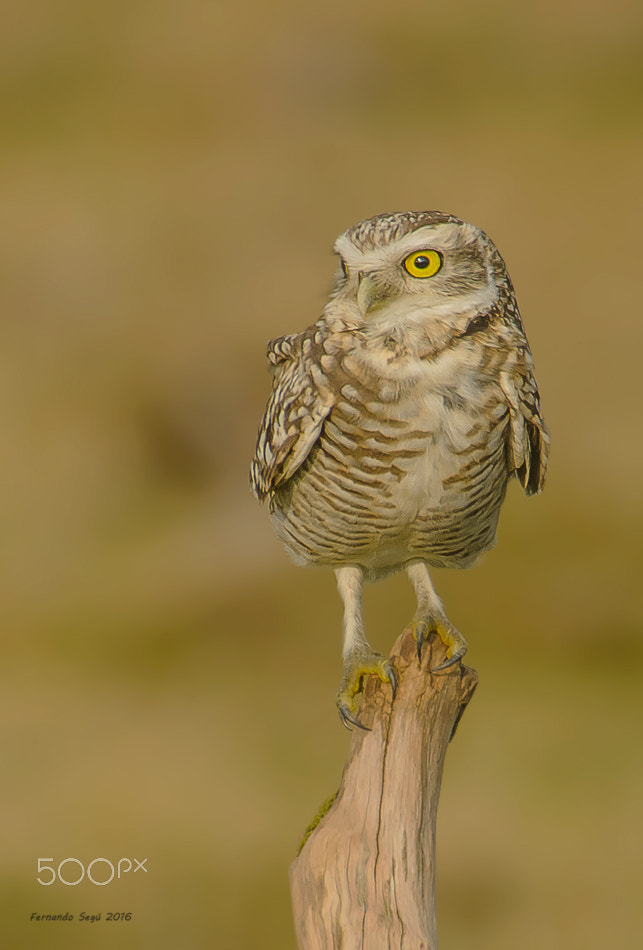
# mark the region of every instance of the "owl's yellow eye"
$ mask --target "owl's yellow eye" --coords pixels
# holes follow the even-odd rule
[[[441,269],[443,261],[441,254],[434,250],[427,249],[413,252],[404,259],[403,264],[406,271],[412,276],[418,278],[428,278],[433,276]]]

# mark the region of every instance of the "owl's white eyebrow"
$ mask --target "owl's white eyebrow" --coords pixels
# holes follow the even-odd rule
[[[441,250],[448,250],[456,245],[462,238],[462,225],[443,224],[435,226],[425,226],[409,233],[387,245],[366,251],[359,251],[346,235],[341,235],[335,243],[334,250],[337,255],[346,262],[348,266],[371,267],[377,267],[386,262],[390,262],[392,255],[396,258],[403,257],[414,249],[424,249],[434,247]]]

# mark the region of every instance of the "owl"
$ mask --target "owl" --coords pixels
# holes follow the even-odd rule
[[[430,211],[380,214],[347,229],[333,245],[339,264],[324,315],[307,329],[275,340],[267,346],[273,379],[251,469],[251,487],[258,500],[267,500],[275,531],[297,563],[333,567],[344,608],[343,675],[336,701],[344,725],[359,726],[358,701],[366,678],[373,674],[396,690],[395,673],[389,661],[372,649],[365,633],[361,605],[363,584],[404,569],[414,588],[418,603],[412,626],[420,659],[423,642],[434,632],[446,646],[446,658],[433,673],[459,661],[468,647],[462,633],[450,622],[430,578],[428,567],[468,568],[494,544],[498,519],[509,479],[515,476],[529,496],[542,491],[550,441],[541,413],[531,354],[506,266],[494,244],[480,229],[450,214]]]

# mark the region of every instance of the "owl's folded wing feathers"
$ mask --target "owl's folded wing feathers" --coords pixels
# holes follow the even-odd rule
[[[516,363],[501,374],[500,383],[510,411],[509,454],[509,463],[528,496],[542,492],[549,454],[550,437],[541,415],[539,393],[532,369],[533,364],[529,352],[525,350],[518,350]]]
[[[272,389],[261,424],[250,475],[251,489],[260,501],[292,477],[308,456],[335,401],[319,362],[320,344],[307,331],[279,338],[268,345],[268,359],[274,367]]]

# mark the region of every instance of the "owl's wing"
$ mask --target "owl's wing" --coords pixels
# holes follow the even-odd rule
[[[501,374],[500,383],[510,411],[509,452],[510,466],[528,495],[540,493],[543,487],[549,453],[550,437],[541,415],[539,391],[533,374],[533,363],[529,351],[522,347],[517,350],[517,360]]]
[[[320,364],[323,351],[319,332],[306,331],[272,341],[268,346],[268,359],[274,367],[272,389],[260,427],[254,458],[251,466],[250,481],[252,491],[259,500],[263,500],[268,494],[291,478],[307,457],[318,437],[325,419],[333,407],[335,399]]]

